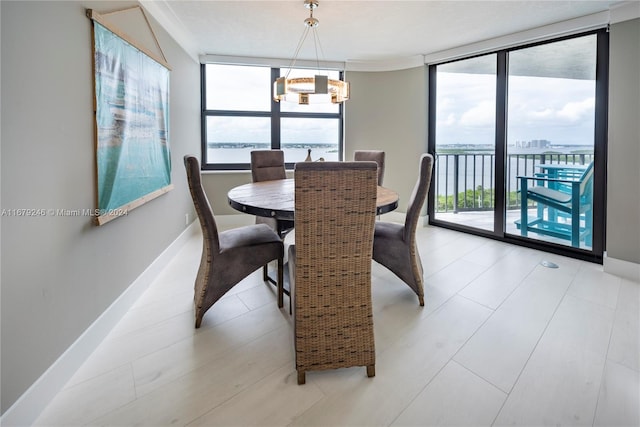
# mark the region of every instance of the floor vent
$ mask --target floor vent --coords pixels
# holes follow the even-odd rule
[[[540,264],[545,267],[550,268],[558,268],[560,267],[556,264],[552,262],[546,260],[542,260]]]

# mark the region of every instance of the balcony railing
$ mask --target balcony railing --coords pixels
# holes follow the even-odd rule
[[[495,172],[495,155],[491,153],[436,154],[435,184],[437,197],[436,213],[493,210],[495,206],[495,194],[494,190]],[[584,165],[593,161],[594,153],[520,153],[507,156],[507,162],[505,174],[507,200],[506,205],[507,210],[520,208],[519,181],[516,176],[525,175],[532,175],[540,170],[540,165],[551,164]]]

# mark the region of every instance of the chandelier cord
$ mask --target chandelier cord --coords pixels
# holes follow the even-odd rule
[[[302,34],[300,38],[290,65],[286,75],[285,78],[289,78],[289,75],[291,71],[294,67],[297,61],[299,53],[306,39],[309,32],[310,28],[309,26],[305,26],[305,29]]]
[[[313,12],[315,8],[316,7],[312,5],[309,7],[310,11],[309,24],[308,24],[312,29],[313,27],[313,37],[314,47],[316,58],[317,71],[319,72],[320,66],[319,67],[318,45],[318,40],[319,38],[317,32],[317,26],[319,21],[315,20],[316,24],[314,26]]]
[[[339,104],[349,99],[349,83],[341,79],[330,79],[329,70],[320,70],[320,58],[325,61],[323,48],[317,28],[319,23],[318,19],[313,17],[313,11],[318,5],[318,0],[304,0],[305,7],[310,8],[309,17],[304,20],[305,28],[299,40],[287,71],[285,75],[275,79],[273,86],[273,98],[274,102],[287,101],[294,101],[292,96],[296,96],[298,104],[306,105],[329,101],[334,104]],[[296,65],[306,39],[310,30],[313,30],[313,36],[314,50],[317,70],[315,76],[309,78],[308,73],[302,73],[303,77],[290,78],[291,73]],[[312,59],[309,60],[306,68],[312,68]]]
[[[322,57],[324,62],[325,58],[325,57],[321,41],[318,32],[318,28],[314,28],[314,45],[315,49],[316,57],[317,72],[319,73],[323,72],[326,73],[326,70],[321,70],[320,68],[320,64],[319,57]],[[318,54],[318,49],[319,47],[320,55],[318,55]]]

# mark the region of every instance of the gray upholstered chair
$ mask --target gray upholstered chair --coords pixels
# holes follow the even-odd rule
[[[285,179],[287,178],[283,150],[255,150],[250,153],[251,159],[252,182],[258,182]],[[282,220],[274,218],[256,216],[256,224],[265,224],[275,230],[281,238],[294,228],[294,221]],[[269,266],[266,263],[263,267],[263,280],[271,282],[275,284],[275,282],[269,275],[268,270]]]
[[[419,175],[408,205],[404,224],[376,221],[375,228],[373,254],[373,259],[390,270],[406,283],[418,296],[420,305],[424,306],[423,269],[416,242],[416,230],[421,210],[429,190],[433,166],[433,156],[426,153],[421,156],[419,163]]]
[[[379,186],[382,186],[384,176],[385,162],[385,152],[378,150],[356,150],[354,153],[354,161],[373,161],[377,163],[378,167],[378,175],[377,182]]]
[[[282,307],[283,265],[284,246],[280,237],[270,228],[263,224],[251,225],[220,232],[218,231],[213,212],[202,186],[199,161],[195,156],[185,155],[184,160],[189,188],[202,230],[203,246],[201,260],[194,287],[195,327],[199,329],[204,314],[209,308],[234,286],[247,276],[272,260],[278,260],[278,304]]]
[[[251,157],[251,169],[253,182],[257,182],[274,180],[287,179],[285,165],[283,150],[255,150],[250,153]],[[272,228],[282,237],[294,227],[294,222],[286,220],[278,220],[274,218],[262,217],[256,217],[256,223],[264,223],[268,225]]]
[[[295,216],[296,226],[295,245],[289,246],[289,271],[294,300],[295,360],[299,384],[305,384],[305,371],[342,368],[356,366],[366,366],[368,376],[375,376],[375,353],[371,293],[371,260],[376,209],[377,181],[376,163],[370,162],[300,162],[295,165]]]

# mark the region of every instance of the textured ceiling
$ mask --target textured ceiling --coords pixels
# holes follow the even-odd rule
[[[433,53],[546,25],[609,10],[622,2],[593,0],[585,1],[426,1],[381,1],[321,0],[313,15],[321,21],[318,30],[322,51],[318,56],[320,60],[337,61],[383,61]],[[303,21],[309,15],[301,0],[263,1],[173,0],[142,1],[144,6],[153,6],[152,13],[160,11],[173,27],[182,33],[196,55],[207,54],[273,58],[291,58],[304,28]],[[312,41],[307,39],[299,58],[316,60]]]

